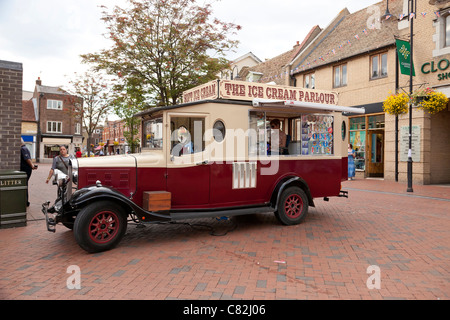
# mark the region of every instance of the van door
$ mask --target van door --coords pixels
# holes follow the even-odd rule
[[[169,125],[167,128],[168,132],[169,142],[167,161],[167,191],[171,193],[172,201],[172,209],[178,209],[201,208],[209,203],[210,181],[210,166],[205,155],[205,143],[204,138],[206,114],[197,114],[177,113],[168,115]]]

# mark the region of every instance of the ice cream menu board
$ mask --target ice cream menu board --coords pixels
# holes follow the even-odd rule
[[[331,115],[309,114],[307,115],[302,115],[302,155],[331,155],[334,153],[333,146],[333,129],[334,119]]]

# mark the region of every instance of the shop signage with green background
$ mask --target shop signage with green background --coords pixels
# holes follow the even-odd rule
[[[406,41],[397,39],[396,41],[397,51],[398,53],[400,66],[401,74],[406,75],[410,75],[411,71],[410,72],[411,64],[411,50],[410,43]],[[415,76],[415,73],[414,66],[412,63],[412,75]]]

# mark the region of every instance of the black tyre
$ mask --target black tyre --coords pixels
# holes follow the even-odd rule
[[[275,215],[280,222],[285,225],[295,225],[301,223],[305,218],[308,212],[309,203],[305,192],[301,188],[297,187],[289,187],[283,191],[278,201],[277,210],[275,213]]]
[[[75,238],[80,247],[87,251],[87,252],[94,253],[108,250],[113,248],[120,242],[126,231],[127,225],[127,216],[121,207],[107,201],[102,201],[98,202],[95,202],[83,208],[80,212],[75,220],[74,227],[73,229]]]

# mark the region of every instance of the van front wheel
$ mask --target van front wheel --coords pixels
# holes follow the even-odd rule
[[[114,248],[120,241],[126,232],[127,224],[127,219],[126,215],[120,207],[108,201],[99,201],[91,204],[83,208],[75,219],[74,230],[75,238],[80,247],[89,252],[94,253],[108,250]]]
[[[285,225],[294,225],[298,224],[302,222],[306,216],[308,211],[308,199],[305,193],[301,188],[297,187],[290,187],[283,191],[278,201],[277,210],[275,213],[275,215],[280,222]]]

